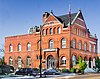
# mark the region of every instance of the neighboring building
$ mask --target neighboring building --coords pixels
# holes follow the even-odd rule
[[[42,68],[66,68],[68,69],[73,66],[76,65],[76,62],[79,57],[82,57],[83,60],[87,62],[89,68],[93,68],[91,67],[95,66],[95,59],[97,56],[97,50],[98,40],[96,35],[94,36],[91,35],[86,25],[81,11],[80,10],[76,13],[74,13],[60,16],[56,16],[51,12],[52,13],[45,12],[43,15],[43,23],[41,31],[42,33],[42,43],[41,41],[42,47]],[[39,61],[40,55],[40,28],[36,26],[32,28],[30,28],[29,33],[29,34],[13,36],[5,38],[5,53],[4,58],[5,56],[5,62],[10,65],[12,65],[16,68],[21,67],[28,67],[39,68],[40,60]]]

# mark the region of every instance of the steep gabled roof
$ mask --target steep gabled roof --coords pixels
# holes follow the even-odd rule
[[[69,15],[70,14],[65,14],[67,15],[58,16],[57,18],[60,22],[65,24],[66,26],[69,22],[68,23]],[[78,13],[75,13],[71,14],[71,23],[73,21],[77,14]]]
[[[56,20],[62,24],[62,23],[53,13],[52,11],[50,14],[49,12],[49,15],[42,25],[44,25],[46,22],[51,16]]]

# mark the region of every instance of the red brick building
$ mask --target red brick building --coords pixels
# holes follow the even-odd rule
[[[98,47],[97,48],[98,43],[98,40],[96,35],[92,36],[86,25],[81,11],[80,10],[76,13],[75,13],[59,16],[55,16],[52,11],[51,13],[45,12],[43,15],[43,23],[41,28],[42,36],[41,34],[42,54],[42,67],[45,68],[65,68],[69,69],[70,67],[75,65],[77,60],[79,56],[82,57],[83,60],[87,62],[88,66],[88,67],[92,68],[95,64],[95,58],[97,57],[97,53]],[[5,53],[4,58],[5,56],[5,61],[7,64],[12,65],[16,68],[21,67],[29,67],[38,68],[40,63],[39,61],[40,55],[40,28],[36,26],[31,28],[30,27],[29,34],[21,35],[6,37],[5,40]]]

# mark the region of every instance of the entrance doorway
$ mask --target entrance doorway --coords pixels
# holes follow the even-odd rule
[[[48,70],[50,68],[55,68],[55,61],[52,55],[51,55],[47,57],[47,66]]]

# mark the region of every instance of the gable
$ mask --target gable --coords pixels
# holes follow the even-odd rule
[[[56,18],[54,16],[50,15],[49,16],[45,22],[56,21]]]
[[[82,21],[82,19],[78,17],[75,22],[75,24],[82,28],[86,29],[86,25],[84,21],[83,19]]]
[[[46,26],[57,24],[63,24],[52,14],[50,14],[46,20],[45,19],[44,25],[48,25]]]
[[[80,10],[77,14],[75,19],[74,20],[73,24],[79,25],[78,26],[83,28],[86,29],[87,29],[83,16]]]

